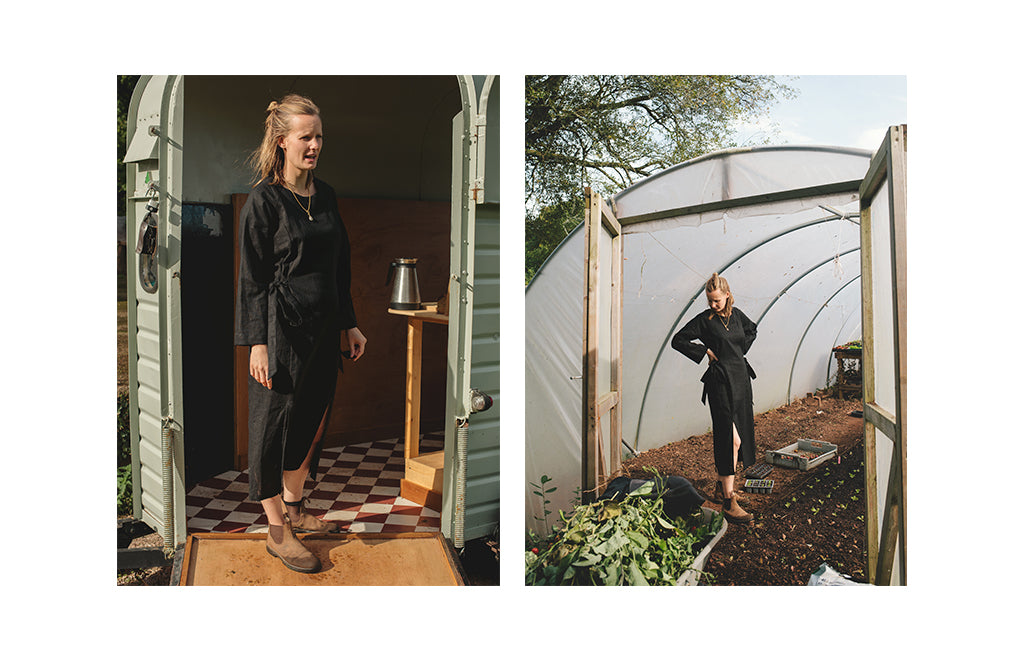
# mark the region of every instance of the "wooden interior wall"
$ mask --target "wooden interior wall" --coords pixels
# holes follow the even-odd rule
[[[324,441],[324,447],[334,447],[402,436],[404,432],[406,318],[387,313],[392,289],[385,284],[390,263],[397,258],[416,258],[421,299],[425,302],[436,301],[445,293],[449,271],[450,247],[450,203],[397,200],[339,198],[339,209],[352,245],[352,293],[360,329],[367,339],[366,354],[357,362],[346,361],[344,374],[339,373],[338,386],[333,410]],[[426,433],[443,429],[447,367],[447,327],[430,324],[423,336],[421,431]],[[235,347],[235,399],[236,467],[243,470],[247,463],[247,402],[248,348]],[[237,239],[238,216],[247,195],[233,195],[236,275],[238,254]]]

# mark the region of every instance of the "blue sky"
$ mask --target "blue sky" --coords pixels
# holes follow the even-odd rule
[[[742,146],[748,139],[771,135],[771,144],[810,144],[864,148],[873,150],[881,143],[885,130],[890,126],[907,122],[907,76],[868,76],[834,75],[830,76],[799,76],[792,80],[785,77],[780,78],[799,91],[795,99],[779,101],[772,109],[769,118],[756,124],[742,126],[736,140]],[[765,130],[769,122],[777,127],[778,133],[773,135]]]

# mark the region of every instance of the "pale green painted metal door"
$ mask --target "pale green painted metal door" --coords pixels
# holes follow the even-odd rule
[[[128,239],[128,283],[129,391],[131,413],[132,473],[134,515],[162,535],[166,549],[185,540],[183,412],[182,407],[180,295],[181,291],[181,201],[183,81],[181,76],[142,76],[138,82],[129,108],[126,159],[126,224]],[[155,221],[155,249],[151,256],[136,254],[135,247],[140,225],[148,217]]]
[[[449,370],[445,441],[445,468],[442,508],[442,532],[461,548],[465,541],[494,533],[499,522],[500,374],[499,200],[497,156],[498,144],[498,77],[461,77],[464,110],[453,119],[452,230],[448,364]],[[483,392],[494,400],[491,409],[473,413],[473,391]]]

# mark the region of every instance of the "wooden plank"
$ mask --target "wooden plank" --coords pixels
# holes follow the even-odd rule
[[[610,410],[619,404],[619,392],[612,391],[602,395],[597,404],[598,415],[602,417]]]
[[[407,348],[406,371],[404,453],[406,461],[419,455],[421,388],[422,360],[422,337],[423,321],[415,317],[409,317],[407,323]]]
[[[408,459],[405,468],[405,479],[431,490],[441,492],[443,487],[444,451],[437,451],[424,454]]]
[[[598,422],[596,392],[597,385],[598,337],[598,275],[600,219],[599,197],[588,187],[586,192],[585,229],[585,253],[586,293],[583,350],[583,424],[581,462],[581,486],[582,498],[585,503],[593,500],[599,477],[599,462],[597,430]]]
[[[907,302],[906,297],[907,281],[906,192],[906,125],[889,128],[890,155],[889,196],[892,275],[893,287],[893,335],[896,346],[894,352],[895,365],[896,399],[894,446],[893,462],[898,466],[888,486],[895,490],[898,498],[894,512],[896,519],[894,533],[899,533],[900,571],[900,584],[906,584],[906,448],[907,346]],[[887,530],[883,524],[883,536]]]
[[[858,191],[863,180],[855,180],[821,185],[792,190],[769,193],[699,204],[632,216],[618,217],[618,223],[623,227],[644,222],[722,210],[816,196],[820,196]]]
[[[400,479],[400,496],[418,504],[439,512],[442,510],[442,497],[443,491],[435,491],[407,479]]]
[[[888,131],[881,144],[872,157],[868,170],[858,189],[859,195],[863,204],[869,205],[877,191],[883,181],[887,180],[888,176],[890,149],[890,136]]]
[[[873,583],[879,585],[890,585],[892,580],[892,570],[900,534],[899,523],[901,517],[900,510],[900,494],[898,484],[902,472],[899,460],[899,442],[893,444],[892,455],[890,461],[890,472],[888,477],[879,544],[877,563],[874,569],[875,579]],[[900,582],[905,585],[905,580]]]
[[[882,408],[875,403],[871,402],[864,402],[864,417],[865,421],[870,423],[896,443],[897,432],[897,428],[895,419],[892,414]]]
[[[873,402],[875,397],[873,287],[872,219],[870,205],[862,198],[860,204],[862,315],[862,358],[861,362],[863,391],[865,406],[864,444],[865,454],[865,496],[866,518],[865,523],[868,581],[874,584],[878,552],[878,505],[876,447],[875,427],[870,421],[867,404]]]
[[[602,226],[614,237],[620,236],[622,232],[620,223],[614,215],[608,205],[601,202],[601,214]]]
[[[611,306],[610,349],[611,353],[610,370],[610,381],[612,390],[616,393],[617,403],[610,412],[609,431],[611,474],[617,473],[621,466],[622,416],[621,396],[622,390],[622,374],[623,288],[623,237],[619,229],[612,240],[612,263],[608,266],[611,273]]]
[[[449,316],[445,313],[438,313],[438,301],[431,303],[424,303],[422,310],[400,310],[389,307],[387,311],[390,314],[415,318],[421,321],[447,325],[449,321]]]

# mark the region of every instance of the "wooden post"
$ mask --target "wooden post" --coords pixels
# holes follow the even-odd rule
[[[890,128],[891,161],[890,192],[893,281],[894,338],[896,343],[895,360],[896,385],[897,389],[896,410],[897,433],[894,437],[895,445],[892,460],[897,468],[891,479],[890,489],[895,490],[898,500],[895,504],[896,525],[899,536],[900,570],[900,584],[907,585],[906,549],[907,545],[906,511],[907,501],[906,462],[907,430],[906,421],[907,379],[907,247],[906,224],[907,212],[906,125]]]
[[[875,396],[874,343],[872,249],[871,226],[871,210],[869,206],[862,206],[860,217],[862,308],[862,400],[865,406],[864,440],[865,460],[865,485],[867,573],[868,581],[874,584],[878,553],[877,476],[875,427],[869,420],[866,408],[868,403],[873,402]]]
[[[422,341],[423,321],[410,315],[408,319],[407,338],[405,428],[405,437],[404,456],[406,460],[418,456],[419,452],[422,357]]]
[[[584,503],[594,501],[599,479],[597,388],[598,345],[598,284],[600,198],[588,186],[585,190],[586,207],[585,214],[585,255],[586,291],[584,326],[583,385],[583,424],[581,462],[581,496]]]
[[[623,239],[621,227],[606,205],[603,209],[605,222],[613,234],[612,244],[611,285],[611,375],[611,387],[616,395],[616,404],[610,411],[609,425],[610,431],[610,463],[609,475],[618,472],[621,466],[622,420],[622,325],[623,303]]]

